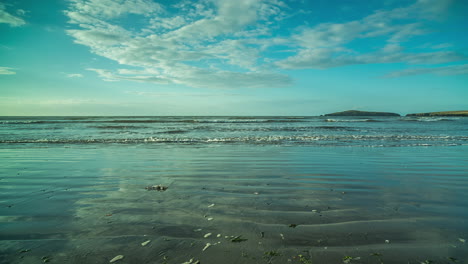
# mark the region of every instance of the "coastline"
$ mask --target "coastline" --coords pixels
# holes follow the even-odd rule
[[[400,114],[391,112],[380,112],[366,111],[350,110],[346,110],[346,111],[331,113],[322,116],[338,116],[361,117],[386,117],[390,116],[397,117],[401,116]],[[463,110],[461,111],[445,111],[437,112],[415,113],[405,114],[406,117],[468,117],[468,110]]]
[[[405,116],[428,117],[468,117],[468,111],[445,111],[441,112],[434,112],[422,113],[408,114]]]

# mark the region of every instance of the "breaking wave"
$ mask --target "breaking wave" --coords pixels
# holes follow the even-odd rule
[[[378,120],[373,119],[326,119],[323,121],[328,122],[383,122]]]
[[[316,136],[270,136],[260,137],[256,136],[236,137],[215,137],[211,138],[205,137],[157,137],[135,138],[106,138],[84,139],[38,139],[32,140],[28,139],[18,140],[0,140],[0,143],[7,144],[29,143],[40,144],[101,144],[105,143],[126,144],[147,144],[156,143],[179,144],[211,144],[215,143],[248,144],[303,144],[326,145],[338,146],[345,145],[385,146],[420,146],[443,145],[464,145],[468,144],[468,136],[405,136],[397,135],[381,136],[359,135],[345,135],[339,136],[320,135]],[[185,131],[173,131],[174,135]]]

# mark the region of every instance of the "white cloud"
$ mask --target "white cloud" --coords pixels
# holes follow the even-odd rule
[[[260,88],[285,87],[292,83],[290,77],[281,74],[264,72],[250,72],[244,73],[228,71],[211,71],[200,69],[193,69],[188,72],[179,72],[175,82],[189,86],[197,87],[220,88],[239,88],[243,87]]]
[[[401,71],[393,72],[383,77],[391,78],[395,78],[398,77],[415,75],[426,74],[433,74],[445,76],[452,75],[468,75],[468,64],[465,64],[461,65],[455,65],[442,67],[428,68],[418,68],[408,69]]]
[[[293,37],[298,46],[297,53],[285,59],[276,62],[277,66],[287,69],[296,69],[311,68],[322,69],[347,65],[358,64],[385,63],[428,64],[434,64],[464,60],[468,59],[466,55],[451,51],[441,52],[431,52],[405,53],[402,43],[415,36],[429,33],[420,22],[407,22],[415,20],[422,20],[435,17],[447,7],[447,3],[441,4],[434,0],[421,0],[407,7],[390,10],[381,10],[361,19],[344,23],[322,23],[310,28],[304,28]],[[386,38],[386,44],[381,49],[363,53],[352,49],[353,41],[376,38]]]
[[[346,65],[363,64],[401,63],[412,64],[437,64],[464,60],[468,59],[468,56],[450,51],[415,53],[389,52],[389,48],[377,52],[362,54],[357,54],[354,52],[341,48],[325,48],[321,49],[308,49],[302,50],[296,55],[281,61],[277,62],[277,65],[283,68],[290,69],[299,69],[310,68],[323,69],[342,66]]]
[[[14,68],[4,67],[0,67],[0,75],[12,75],[16,74],[16,72],[11,70]]]
[[[403,62],[407,64],[437,64],[450,62],[464,60],[468,59],[466,55],[451,51],[440,51],[438,52],[412,53],[395,53],[386,55],[376,54],[371,54],[368,56],[363,56],[363,59],[370,63],[394,63]]]
[[[91,69],[106,81],[133,81],[160,84],[178,84],[195,87],[227,88],[248,87],[282,87],[290,85],[293,80],[277,71],[281,69],[301,69],[308,68],[323,69],[355,64],[396,63],[415,64],[437,64],[467,59],[467,56],[450,50],[436,51],[421,50],[408,52],[404,43],[417,36],[430,33],[424,23],[438,16],[447,6],[447,0],[420,0],[409,6],[388,10],[379,10],[360,19],[341,23],[328,22],[307,27],[301,26],[291,30],[272,32],[281,27],[281,21],[289,16],[285,12],[292,10],[281,0],[241,0],[237,1],[223,0],[182,1],[171,6],[163,6],[148,0],[73,0],[65,13],[74,28],[67,31],[76,43],[87,46],[93,53],[121,64],[119,70]],[[355,41],[365,41],[378,39],[383,44],[366,50],[358,50],[353,46]],[[129,15],[138,22],[136,26],[124,19]],[[272,52],[287,54],[287,57],[269,56]],[[307,14],[303,11],[296,14]]]
[[[212,1],[207,1],[212,4],[213,11],[207,12],[206,9],[210,6],[198,5],[196,12],[208,14],[204,17],[168,33],[167,37],[178,40],[187,41],[202,40],[211,39],[218,36],[223,36],[236,33],[240,31],[244,31],[245,27],[256,25],[258,21],[264,21],[282,13],[280,7],[285,4],[279,1],[251,0],[242,0],[236,1],[224,0]]]
[[[9,13],[5,10],[6,8],[4,4],[0,3],[0,23],[5,23],[10,25],[11,26],[20,26],[26,24],[26,22],[21,18],[17,16],[15,16]],[[24,15],[25,11],[21,9],[20,9],[15,12],[19,15]]]
[[[150,83],[167,84],[171,82],[171,81],[163,77],[160,77],[153,75],[143,73],[139,75],[133,75],[133,74],[130,76],[113,73],[110,71],[102,69],[93,69],[91,68],[87,70],[93,71],[99,74],[99,76],[103,78],[106,81],[116,81],[125,80],[129,81],[146,82]]]
[[[107,18],[115,18],[126,14],[130,14],[149,15],[161,11],[161,6],[158,4],[150,0],[71,0],[73,8],[81,13],[86,14],[93,16]]]
[[[16,9],[16,14],[22,16],[26,14],[28,12],[22,9],[18,9],[17,11]]]
[[[151,19],[150,22],[150,28],[159,29],[168,29],[170,30],[178,28],[182,26],[187,23],[187,20],[182,16],[176,16],[167,18],[163,18],[158,16],[156,17]]]
[[[324,69],[328,68],[341,66],[349,64],[358,64],[362,63],[354,57],[349,54],[347,50],[340,48],[323,48],[319,49],[305,49],[299,50],[297,54],[286,59],[275,63],[280,67],[287,69],[300,69],[309,68]],[[339,55],[333,55],[335,54],[341,54]]]
[[[117,102],[97,100],[95,99],[70,98],[35,98],[13,97],[0,97],[0,104],[5,105],[18,105],[23,106],[27,105],[32,106],[72,106],[83,105],[87,106],[92,105],[111,105],[115,104],[116,105],[121,104]]]
[[[81,74],[73,73],[71,74],[67,74],[67,77],[72,78],[81,78],[84,76]]]
[[[383,47],[382,51],[386,53],[395,53],[403,51],[404,49],[400,44],[396,43],[388,43],[387,45]]]
[[[106,0],[76,0],[65,13],[70,19],[69,23],[77,25],[77,29],[67,30],[68,34],[75,38],[75,42],[90,47],[93,53],[115,61],[122,65],[137,67],[141,70],[120,69],[116,71],[101,69],[88,69],[95,72],[106,81],[118,81],[122,80],[166,84],[170,83],[198,87],[223,88],[254,87],[270,87],[287,86],[291,84],[290,78],[278,73],[262,70],[258,66],[260,45],[248,39],[267,33],[266,26],[261,30],[255,29],[257,23],[281,14],[282,2],[274,0],[206,1],[195,3],[189,1],[178,4],[178,8],[187,12],[186,16],[167,16],[167,11],[160,6],[154,9],[157,15],[146,14],[147,26],[137,31],[127,30],[125,25],[117,24],[110,18],[125,15],[122,3],[117,7],[105,7]],[[139,14],[139,8],[133,8],[132,13]],[[224,65],[231,65],[235,69],[227,70]],[[138,1],[141,5],[150,3],[147,1]],[[238,38],[245,31],[243,40]],[[102,10],[107,8],[112,10]]]
[[[212,97],[223,97],[230,96],[228,97],[239,96],[244,96],[240,94],[228,93],[192,93],[170,92],[156,92],[134,91],[128,91],[124,93],[135,95],[147,97],[159,97],[163,98],[168,97],[199,97],[203,98]]]
[[[288,85],[292,82],[288,76],[274,73],[262,72],[251,72],[243,73],[218,70],[220,71],[207,70],[189,66],[179,65],[183,68],[171,71],[167,76],[158,75],[157,72],[149,70],[140,71],[120,69],[117,73],[102,69],[87,69],[95,72],[106,81],[118,81],[122,80],[162,84],[167,84],[171,83],[203,88],[232,88],[247,87],[256,88],[283,87]]]
[[[81,44],[96,48],[102,48],[102,46],[110,46],[115,45],[120,43],[125,40],[125,35],[120,32],[113,32],[110,30],[94,29],[89,30],[68,30],[67,32],[76,39],[75,42]]]
[[[440,44],[434,45],[430,48],[435,49],[443,49],[452,48],[453,46],[453,44],[449,43],[442,43]]]
[[[93,104],[97,103],[97,101],[93,99],[46,99],[48,100],[33,101],[34,104],[34,102],[41,105],[78,105],[89,104]],[[104,103],[102,102],[98,102],[102,104]]]
[[[75,42],[81,44],[91,47],[93,49],[104,49],[108,46],[116,45],[129,39],[132,34],[120,26],[111,24],[89,14],[84,13],[82,10],[77,9],[76,11],[67,11],[66,13],[70,19],[70,23],[75,24],[79,24],[82,29],[76,30],[67,30],[68,34],[75,38]]]

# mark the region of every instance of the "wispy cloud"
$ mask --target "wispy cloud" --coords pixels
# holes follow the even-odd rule
[[[464,64],[462,65],[455,65],[442,67],[428,68],[420,68],[408,69],[400,71],[393,72],[383,77],[389,78],[392,78],[406,76],[425,74],[433,74],[445,76],[452,75],[468,75],[468,64]]]
[[[404,44],[413,38],[431,33],[425,23],[436,19],[445,9],[450,0],[419,0],[409,6],[386,10],[379,10],[360,19],[339,23],[328,22],[309,26],[301,24],[290,30],[286,21],[290,14],[289,2],[277,0],[256,0],[234,1],[222,0],[182,1],[164,6],[149,0],[114,1],[110,0],[73,0],[65,12],[74,28],[66,31],[78,43],[89,47],[93,53],[119,63],[122,69],[90,69],[107,81],[132,81],[154,83],[159,85],[176,84],[194,87],[221,88],[256,87],[284,87],[292,84],[292,79],[280,71],[284,69],[322,69],[357,64],[401,63],[408,64],[438,64],[468,59],[467,55],[451,50],[435,50],[406,51]],[[354,41],[380,40],[378,48],[360,50],[354,47]],[[286,49],[282,57],[270,54]],[[133,21],[138,21],[138,27],[128,21],[130,14]],[[283,26],[289,29],[278,31]]]
[[[155,77],[155,73],[151,74],[150,72],[147,73],[143,71],[135,71],[123,69],[119,71],[121,73],[115,73],[104,69],[100,69],[88,68],[87,70],[93,71],[95,72],[106,81],[115,81],[124,80],[142,82],[144,82],[166,84],[170,82],[170,80],[156,76]]]
[[[81,78],[84,76],[82,74],[74,73],[70,74],[67,74],[67,77],[72,78]]]
[[[173,16],[160,5],[151,6],[151,1],[136,1],[121,2],[117,5],[105,5],[103,1],[96,0],[90,1],[79,0],[72,3],[66,13],[70,19],[70,23],[78,25],[78,29],[67,30],[68,34],[74,37],[76,42],[90,47],[92,52],[127,66],[137,67],[141,71],[125,72],[123,68],[118,72],[106,69],[89,69],[96,72],[107,81],[123,80],[164,84],[172,83],[196,87],[221,88],[256,87],[282,87],[290,85],[292,81],[287,75],[259,68],[257,60],[261,57],[259,45],[250,43],[246,37],[240,38],[241,34],[257,37],[268,33],[266,29],[255,31],[253,27],[258,23],[265,23],[273,17],[281,14],[282,2],[274,0],[236,1],[205,1],[195,2],[185,1],[171,7],[180,10],[180,14]],[[112,23],[110,17],[124,16],[130,13],[139,14],[140,10],[151,10],[140,14],[148,24],[139,30],[128,30],[125,25]],[[231,65],[235,70],[227,69],[225,65]]]
[[[70,106],[85,105],[83,106],[92,105],[118,105],[122,102],[118,102],[99,100],[93,99],[71,98],[53,98],[55,99],[47,98],[35,98],[13,97],[0,97],[0,104],[5,105],[25,105],[48,106]]]
[[[347,65],[360,64],[393,63],[418,64],[435,64],[455,61],[466,60],[468,56],[453,51],[408,53],[404,52],[404,42],[416,36],[430,33],[422,21],[433,19],[445,9],[449,1],[421,0],[407,7],[378,11],[361,19],[344,23],[324,23],[308,28],[303,28],[300,33],[293,35],[294,42],[297,46],[297,54],[275,63],[280,67],[288,69],[296,69],[311,68],[322,69]],[[384,47],[373,51],[359,51],[352,48],[353,41],[370,39],[385,38]]]
[[[441,49],[452,48],[453,46],[453,44],[449,43],[442,43],[440,44],[434,45],[430,48],[435,49]]]
[[[171,83],[184,85],[193,87],[218,88],[230,88],[249,87],[253,88],[282,87],[287,86],[291,81],[288,76],[273,73],[259,72],[248,72],[244,73],[228,71],[217,71],[215,72],[201,68],[179,65],[179,68],[172,71],[170,77],[162,75],[157,71],[151,69],[140,71],[129,71],[122,69],[118,73],[103,69],[95,69],[89,68],[88,70],[95,72],[106,81],[118,81],[122,80],[162,84],[167,84]]]
[[[150,0],[129,0],[125,1],[105,0],[71,0],[73,6],[75,7],[76,11],[81,12],[90,16],[96,17],[109,18],[107,19],[116,18],[128,14],[133,14],[149,16],[154,13],[158,13],[161,9],[160,5]]]
[[[228,97],[237,96],[242,96],[241,94],[229,93],[191,93],[169,92],[157,92],[135,91],[128,91],[125,93],[129,94],[147,97],[198,97],[202,98],[213,97],[223,97],[230,96]]]
[[[26,24],[26,23],[21,17],[17,16],[11,14],[6,11],[6,7],[4,4],[0,3],[0,23],[5,23],[10,25],[11,26],[20,26]],[[19,9],[15,12],[19,15],[24,15],[25,13],[25,11],[21,9]]]
[[[69,98],[67,99],[51,99],[35,101],[37,103],[41,105],[64,105],[68,106],[73,105],[79,105],[98,104],[96,103],[102,104],[106,104],[106,102],[94,100],[92,99],[79,99]]]
[[[15,71],[11,71],[14,69],[13,68],[7,67],[0,67],[0,75],[13,75],[17,73]]]

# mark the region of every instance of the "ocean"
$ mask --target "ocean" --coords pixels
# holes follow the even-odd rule
[[[165,263],[169,264],[220,263],[415,263],[468,263],[468,118],[444,117],[230,117],[0,117],[0,263]]]

